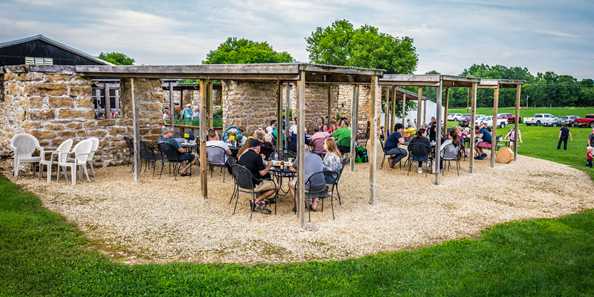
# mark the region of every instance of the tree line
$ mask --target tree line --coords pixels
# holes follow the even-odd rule
[[[347,20],[338,20],[326,27],[317,27],[305,40],[310,62],[319,64],[323,64],[383,69],[388,73],[413,73],[417,68],[418,56],[412,37],[396,37],[380,31],[377,27],[366,25],[356,27]],[[594,81],[590,79],[577,79],[569,75],[560,75],[553,72],[538,73],[534,75],[525,67],[496,65],[476,64],[465,69],[460,75],[481,78],[519,79],[525,81],[522,92],[522,106],[594,106]],[[252,41],[244,38],[229,37],[216,48],[208,53],[202,63],[207,64],[282,63],[296,62],[291,54],[283,51],[277,51],[267,42]],[[465,107],[469,105],[468,89],[455,88],[450,91],[450,99],[449,103],[451,107]],[[101,53],[101,58],[115,64],[133,64],[135,60],[119,52]],[[480,89],[477,98],[477,106],[491,106],[493,101],[493,90]],[[502,89],[500,93],[500,106],[513,106],[515,102],[515,89]],[[425,93],[429,98],[435,98],[435,88],[426,88]],[[436,70],[428,73],[438,73]]]

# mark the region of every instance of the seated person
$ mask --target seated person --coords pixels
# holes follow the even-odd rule
[[[399,145],[404,144],[404,139],[402,135],[403,131],[403,126],[401,123],[397,123],[394,128],[395,132],[391,133],[385,143],[384,148],[385,154],[389,156],[390,168],[393,168],[397,163],[401,161],[401,159],[407,156],[407,151],[399,147]]]
[[[411,155],[411,159],[418,162],[418,173],[422,173],[422,166],[423,162],[428,161],[429,155],[431,149],[431,145],[429,139],[425,136],[425,132],[426,132],[425,128],[420,128],[417,132],[416,136],[411,139],[408,146],[408,149]]]
[[[332,134],[332,136],[335,140],[337,144],[338,148],[342,154],[345,154],[350,152],[351,141],[351,137],[352,131],[347,122],[346,119],[341,119],[340,124],[341,122],[340,128],[336,129]]]
[[[194,155],[188,149],[181,147],[180,143],[174,138],[174,131],[168,128],[159,139],[159,143],[165,143],[173,147],[179,154],[179,159],[184,163],[186,163],[184,167],[180,168],[180,172],[181,176],[191,176],[191,166],[194,162]]]
[[[311,152],[309,146],[305,144],[304,157],[304,183],[307,183],[308,179],[315,173],[319,172],[324,171],[324,165],[322,160],[320,156]],[[326,182],[324,176],[320,174],[315,177],[307,186],[306,190],[310,189],[314,191],[318,191],[326,187]],[[308,206],[313,211],[317,210],[318,198],[311,196],[311,201],[307,201],[307,194],[305,198]],[[290,183],[290,189],[291,193],[295,199],[297,199],[296,190],[296,185],[297,179],[293,179]],[[298,169],[297,163],[298,165],[297,159],[294,163],[293,169],[296,170]]]
[[[254,131],[253,138],[258,140],[260,143],[260,153],[265,156],[265,159],[269,161],[270,157],[274,151],[274,147],[272,143],[272,140],[269,138],[264,130],[260,128],[259,128]]]
[[[329,136],[330,138],[330,134],[319,129],[320,128],[316,128],[312,130],[314,130],[314,134],[312,135],[310,139],[310,143],[313,147],[313,153],[315,153],[321,156],[322,157],[325,155],[326,151],[324,148],[324,143]]]
[[[481,123],[479,131],[479,136],[482,140],[476,145],[476,149],[475,149],[477,156],[475,156],[475,159],[480,160],[482,160],[486,158],[486,153],[484,153],[483,149],[492,149],[492,135],[490,131],[488,129],[486,124],[485,123]]]
[[[232,155],[232,153],[230,149],[229,148],[228,144],[220,140],[218,133],[213,129],[212,128],[208,130],[206,146],[208,147],[211,146],[218,147],[222,148],[225,152],[225,161],[227,161],[228,157]]]
[[[337,146],[333,138],[327,138],[324,143],[324,148],[326,152],[323,160],[324,170],[333,172],[340,173],[342,169],[341,154],[337,147]],[[326,181],[328,184],[332,184],[336,182],[337,177],[331,176],[326,176]]]
[[[458,132],[455,128],[449,131],[448,137],[441,145],[439,149],[441,158],[440,163],[440,168],[443,168],[443,159],[450,160],[457,160],[462,147]]]
[[[253,181],[255,186],[254,190],[257,194],[256,198],[250,201],[251,209],[267,214],[271,213],[270,209],[266,207],[267,200],[275,194],[276,190],[275,184],[271,180],[262,178],[268,177],[272,164],[270,163],[265,164],[261,156],[261,141],[252,138],[247,141],[247,149],[241,154],[237,163],[247,168],[251,172],[254,177]]]

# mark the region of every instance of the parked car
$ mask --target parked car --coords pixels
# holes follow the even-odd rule
[[[479,124],[484,123],[488,126],[486,127],[492,128],[493,126],[493,117],[491,116],[480,116],[482,117],[477,117],[475,121],[475,125],[481,125]],[[497,118],[496,123],[496,124],[498,128],[502,128],[506,126],[508,122],[508,120],[503,118]]]
[[[452,114],[448,114],[448,120],[451,121],[459,121],[463,118],[463,114],[458,113],[454,113]]]
[[[574,126],[576,122],[577,116],[573,115],[566,115],[568,116],[563,116],[559,117],[559,120],[561,125]]]
[[[541,126],[558,126],[560,123],[559,118],[551,114],[547,113],[539,113],[541,114],[536,114],[532,117],[530,117],[524,118],[524,123],[528,126],[534,125]]]
[[[515,116],[511,113],[501,113],[497,115],[498,118],[505,119],[507,120],[509,124],[511,124],[515,123]],[[520,121],[518,122],[522,122],[522,118],[520,116]]]
[[[594,114],[589,114],[582,118],[576,118],[575,121],[575,125],[581,127],[589,127],[594,128]]]

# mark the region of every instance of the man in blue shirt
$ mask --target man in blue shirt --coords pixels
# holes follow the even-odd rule
[[[486,158],[486,153],[484,153],[483,149],[492,149],[492,135],[487,126],[485,123],[481,123],[479,131],[480,136],[481,140],[476,146],[476,154],[475,159],[480,160],[482,160]]]
[[[401,161],[401,159],[407,156],[407,151],[404,149],[399,147],[400,144],[404,144],[404,139],[402,136],[404,126],[400,123],[396,123],[394,129],[396,131],[389,135],[384,145],[384,153],[389,156],[390,168],[393,168],[397,163]]]

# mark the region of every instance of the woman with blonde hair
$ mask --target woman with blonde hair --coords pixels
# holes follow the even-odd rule
[[[334,139],[331,137],[324,140],[324,147],[326,151],[323,161],[324,166],[324,170],[336,172],[340,172],[342,168],[341,158],[341,154]]]

